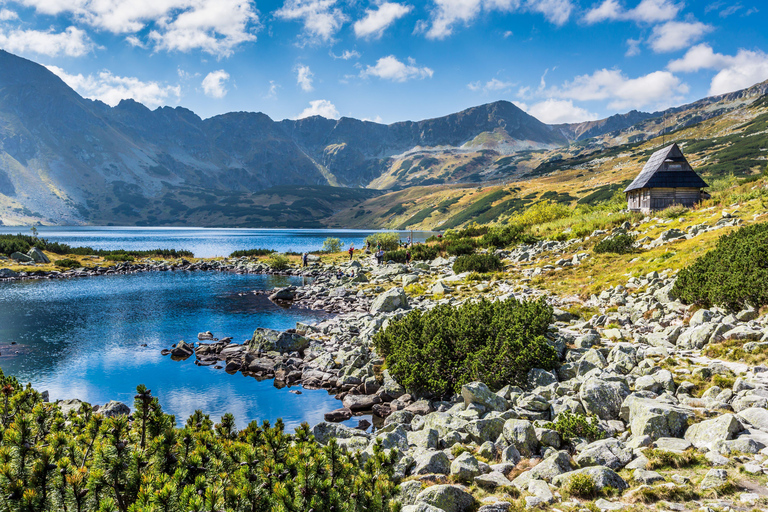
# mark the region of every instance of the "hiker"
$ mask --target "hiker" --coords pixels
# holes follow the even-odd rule
[[[304,252],[302,255],[302,261],[303,267],[306,267],[308,264],[308,256],[307,252]]]
[[[376,252],[376,256],[377,262],[379,266],[382,265],[384,257],[384,251],[381,249],[380,249]]]
[[[352,245],[351,244],[348,250],[349,256],[349,260],[352,261],[354,252],[354,246]]]
[[[406,264],[407,265],[409,265],[410,264],[411,256],[410,250],[406,250],[405,258]]]

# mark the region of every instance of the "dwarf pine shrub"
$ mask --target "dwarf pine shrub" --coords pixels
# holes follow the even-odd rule
[[[206,415],[197,410],[182,428],[178,428],[174,417],[163,413],[157,399],[143,386],[137,388],[133,414],[106,418],[85,404],[65,417],[57,405],[43,402],[40,393],[0,373],[0,461],[0,499],[6,511],[149,512],[226,511],[231,512],[326,511],[351,512],[395,510],[395,485],[392,478],[396,453],[385,454],[379,443],[367,459],[341,449],[333,439],[325,446],[316,443],[306,423],[289,434],[279,419],[274,426],[253,422],[240,432],[236,430],[233,416],[227,413],[217,425]]]
[[[608,237],[597,243],[594,247],[594,253],[607,253],[624,254],[632,252],[634,249],[634,244],[637,238],[633,235],[623,234],[619,234],[612,237]]]
[[[503,270],[503,266],[500,258],[493,254],[472,254],[459,256],[454,263],[453,267],[454,273],[471,272],[485,273]]]
[[[443,396],[460,391],[462,385],[474,381],[482,381],[492,389],[498,389],[507,384],[524,385],[528,372],[533,368],[554,369],[558,364],[557,353],[544,336],[552,318],[552,308],[544,300],[521,302],[511,298],[505,301],[466,303],[460,306],[440,305],[428,311],[416,310],[399,319],[391,321],[389,325],[374,336],[373,342],[379,354],[384,356],[389,370],[395,379],[408,389]]]
[[[742,309],[747,306],[758,308],[768,304],[768,223],[761,223],[743,227],[719,239],[715,248],[698,259],[693,264],[679,272],[676,282],[670,294],[687,304],[695,304],[707,307],[718,305],[733,310]]]
[[[558,432],[565,441],[577,438],[583,438],[591,442],[605,437],[605,432],[599,429],[597,417],[593,416],[589,417],[579,413],[572,413],[566,410],[557,415],[555,422],[551,422],[544,424],[545,428],[549,428]]]

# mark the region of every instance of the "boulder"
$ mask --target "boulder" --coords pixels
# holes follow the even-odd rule
[[[301,352],[309,347],[310,343],[308,339],[294,332],[287,331],[281,332],[276,330],[260,327],[255,330],[252,338],[248,344],[249,350],[253,352],[266,352],[275,351],[283,353],[294,352]]]
[[[574,468],[571,466],[569,453],[565,451],[558,451],[548,456],[529,471],[531,478],[543,480],[549,482],[559,475],[570,471]]]
[[[378,295],[373,302],[370,309],[371,314],[376,314],[382,312],[391,312],[401,308],[407,308],[408,304],[407,297],[403,289],[398,287],[394,287]]]
[[[19,276],[19,274],[11,269],[3,268],[4,269],[0,269],[0,279],[15,278]]]
[[[606,487],[611,487],[620,491],[626,490],[629,486],[618,474],[609,468],[601,466],[592,466],[561,474],[553,479],[553,484],[560,487],[570,481],[573,476],[581,474],[585,474],[591,477],[595,484],[597,490],[601,490]]]
[[[415,459],[415,466],[413,470],[413,475],[436,474],[449,474],[451,467],[451,463],[446,454],[441,451],[431,451],[422,454]]]
[[[517,419],[510,419],[505,422],[503,429],[503,435],[506,440],[517,448],[523,457],[529,457],[538,451],[538,442],[533,424],[530,421]]]
[[[710,337],[715,330],[717,326],[711,323],[705,323],[689,329],[680,335],[677,341],[678,348],[685,349],[702,349],[708,342]]]
[[[575,461],[581,466],[604,466],[617,471],[621,469],[632,460],[633,456],[632,450],[628,448],[620,441],[614,438],[610,438],[596,441],[588,445],[575,457]]]
[[[340,408],[324,414],[325,421],[332,422],[340,422],[345,421],[351,418],[353,414],[351,410],[347,408]]]
[[[27,263],[34,262],[34,260],[30,257],[25,254],[19,252],[15,252],[10,255],[11,259],[16,261],[20,263]]]
[[[312,432],[317,442],[324,445],[328,443],[332,438],[341,439],[362,438],[366,445],[371,436],[363,431],[351,428],[341,424],[326,422],[321,422],[313,427]]]
[[[78,399],[68,399],[66,400],[61,400],[56,402],[62,413],[65,417],[68,416],[71,411],[78,413],[81,407],[85,402]]]
[[[37,263],[46,264],[50,263],[49,259],[39,248],[33,247],[28,251],[27,256],[28,256]]]
[[[381,396],[375,395],[352,395],[348,394],[344,398],[342,402],[345,408],[349,408],[352,412],[367,411],[372,410],[373,406],[382,402]]]
[[[129,406],[121,402],[112,400],[108,402],[99,408],[97,412],[103,416],[108,418],[117,416],[122,415],[128,416],[131,412]]]
[[[434,412],[428,415],[427,414],[424,424],[424,428],[429,429],[431,428],[437,430],[441,437],[452,431],[463,430],[469,422],[445,412]]]
[[[292,287],[287,287],[275,289],[271,295],[269,295],[269,299],[273,301],[293,301],[295,297],[296,288],[291,286]]]
[[[177,343],[176,347],[172,348],[170,352],[173,359],[174,358],[181,359],[185,359],[191,356],[194,352],[194,345],[187,343],[182,340]]]
[[[632,476],[633,480],[642,484],[651,485],[656,483],[665,481],[665,479],[662,475],[657,472],[639,468],[634,471]]]
[[[464,486],[454,485],[442,484],[429,487],[421,492],[416,499],[417,503],[422,502],[438,508],[446,512],[470,512],[475,507],[475,499]]]
[[[697,448],[711,448],[714,442],[721,440],[728,440],[733,439],[734,435],[743,429],[737,418],[732,414],[728,413],[712,419],[703,421],[690,426],[684,434],[684,438],[689,441]]]
[[[703,490],[714,488],[717,488],[727,483],[728,479],[727,471],[724,469],[719,469],[713,468],[707,473],[703,479],[700,484],[700,489]]]
[[[760,430],[768,432],[768,409],[754,407],[743,410],[738,413],[738,417],[742,420]]]
[[[465,405],[476,404],[480,405],[490,410],[502,412],[508,409],[507,401],[502,397],[494,393],[482,382],[476,381],[462,386],[461,393]]]
[[[649,435],[653,440],[663,437],[673,437],[682,438],[688,426],[688,420],[694,416],[692,410],[654,400],[644,398],[630,397],[627,403],[632,434],[636,436]]]
[[[470,452],[463,452],[450,464],[450,474],[461,482],[471,483],[474,477],[480,474],[479,462]]]
[[[613,420],[617,419],[623,402],[630,393],[629,387],[623,381],[607,381],[596,378],[591,378],[582,384],[579,394],[583,407],[588,414],[593,414],[604,420]]]
[[[533,368],[528,372],[527,379],[527,383],[530,389],[534,389],[538,387],[548,386],[549,385],[557,382],[556,376],[551,372],[538,368]]]
[[[505,475],[498,471],[490,471],[492,472],[482,475],[476,476],[474,479],[475,484],[482,488],[493,491],[492,490],[498,488],[512,487],[512,482],[510,482]]]
[[[489,441],[495,441],[503,432],[505,423],[505,419],[501,418],[485,418],[487,419],[471,420],[465,427],[465,431],[471,436],[472,440],[479,444]]]

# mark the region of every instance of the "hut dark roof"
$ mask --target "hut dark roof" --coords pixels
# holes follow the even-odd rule
[[[703,188],[708,186],[704,181],[691,167],[677,144],[672,145],[657,151],[650,157],[640,173],[630,185],[626,188],[624,192],[646,188]],[[681,164],[680,168],[673,170],[669,168],[669,164]]]

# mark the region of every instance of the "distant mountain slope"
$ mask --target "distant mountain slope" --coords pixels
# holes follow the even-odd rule
[[[630,112],[599,121],[553,126],[545,125],[506,100],[483,105],[435,119],[382,124],[348,118],[333,120],[317,117],[275,122],[263,113],[233,112],[204,120],[183,107],[150,109],[130,99],[113,106],[82,98],[53,73],[33,62],[0,50],[0,222],[7,224],[98,224],[255,225],[271,226],[320,225],[330,216],[379,194],[359,189],[403,189],[416,186],[502,182],[539,175],[570,152],[572,143],[591,151],[621,143],[649,139],[664,130],[695,123],[754,101],[759,89],[708,99],[663,113]],[[341,192],[348,187],[359,192]]]

